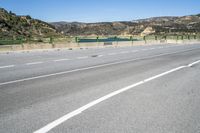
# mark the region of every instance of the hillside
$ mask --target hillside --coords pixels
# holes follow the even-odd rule
[[[12,38],[14,39],[22,37],[28,38],[29,37],[42,37],[59,36],[66,35],[70,36],[85,35],[83,36],[90,35],[88,36],[95,35],[133,35],[137,35],[160,34],[175,34],[196,33],[200,33],[200,14],[178,17],[156,17],[150,18],[131,21],[113,22],[88,23],[72,22],[66,22],[60,21],[62,22],[47,23],[40,20],[34,19],[29,16],[18,16],[11,12],[9,12],[2,8],[0,8],[0,38]]]
[[[132,21],[116,22],[111,22],[91,23],[84,23],[74,22],[70,23],[66,22],[58,22],[50,23],[55,26],[58,31],[61,32],[66,35],[137,35],[158,34],[177,34],[192,33],[196,33],[196,32],[200,33],[200,14],[196,15],[194,15],[178,17],[157,17],[145,19],[136,20]]]
[[[56,32],[56,31],[55,27],[45,22],[39,20],[33,19],[29,16],[18,16],[15,14],[11,12],[9,12],[2,8],[0,8],[0,38],[9,38],[28,37],[42,37],[55,36],[59,36],[60,34]]]

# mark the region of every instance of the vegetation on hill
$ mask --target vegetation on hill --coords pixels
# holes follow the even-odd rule
[[[60,36],[60,33],[57,32],[54,26],[45,22],[35,19],[34,19],[29,16],[18,16],[15,14],[11,12],[9,12],[2,8],[0,8],[0,38],[4,38],[2,39],[9,38],[15,39],[22,38],[28,38],[41,37]]]
[[[60,22],[50,23],[55,26],[57,30],[65,34],[66,35],[75,35],[73,36],[82,35],[139,35],[160,34],[171,34],[169,35],[177,34],[200,33],[200,14],[196,15],[194,15],[179,17],[157,17],[151,18],[132,21],[122,22],[114,22],[94,23],[82,23],[74,22],[70,23],[64,22]]]
[[[55,37],[74,36],[104,36],[115,35],[113,36],[124,35],[140,35],[144,36],[149,35],[179,35],[196,33],[200,33],[200,14],[178,17],[157,17],[132,21],[114,22],[87,23],[71,22],[73,23],[65,22],[61,22],[47,23],[40,20],[34,19],[29,16],[18,16],[11,12],[9,12],[2,8],[0,8],[0,39],[5,39],[7,38],[15,40],[19,38],[48,38]]]

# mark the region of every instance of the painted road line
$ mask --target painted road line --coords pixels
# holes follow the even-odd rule
[[[77,57],[77,59],[84,59],[88,58],[88,56],[85,56],[81,57]]]
[[[200,63],[200,60],[196,61],[188,65],[188,67],[191,67],[195,65]]]
[[[130,52],[128,51],[124,51],[120,52],[120,54],[125,54]]]
[[[33,65],[42,64],[44,62],[33,62],[29,63],[26,63],[26,65]]]
[[[0,66],[0,69],[7,68],[11,68],[16,66],[14,65],[8,65],[6,66]]]
[[[138,50],[133,50],[130,52],[134,53],[140,51]]]
[[[140,60],[144,60],[153,58],[160,57],[164,56],[171,55],[179,53],[188,52],[193,50],[197,50],[195,47],[194,49],[184,50],[185,51],[174,52],[162,54],[160,54],[152,56],[145,57],[141,58],[137,58],[133,59],[120,61],[111,63],[104,64],[100,65],[96,65],[94,66],[88,67],[77,69],[66,71],[64,71],[56,73],[49,74],[43,75],[27,78],[16,80],[4,82],[0,83],[0,86],[5,85],[16,83],[27,81],[33,80],[36,79],[46,78],[48,77],[61,75],[75,72],[87,70],[98,68],[110,66],[115,65],[131,62]]]
[[[99,55],[96,57],[103,57],[105,55]]]
[[[85,105],[65,115],[50,123],[38,130],[33,133],[46,133],[70,119],[80,114],[84,111],[85,111],[102,102],[108,100],[113,97],[129,90],[146,83],[159,78],[182,69],[186,67],[187,66],[181,66],[170,70],[154,76],[138,82],[131,85],[125,87],[113,92],[106,95]]]
[[[148,49],[141,49],[141,51],[146,51],[150,49]]]
[[[116,55],[118,53],[110,53],[107,55]]]
[[[54,62],[67,61],[71,59],[66,59],[68,58],[64,59],[60,59],[54,60]]]

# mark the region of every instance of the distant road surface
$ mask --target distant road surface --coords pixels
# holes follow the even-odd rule
[[[0,54],[0,133],[47,133],[45,132],[54,133],[200,133],[200,44],[190,45],[174,45],[156,45],[114,48],[102,48],[79,50],[67,50],[43,52],[16,53],[4,54]]]

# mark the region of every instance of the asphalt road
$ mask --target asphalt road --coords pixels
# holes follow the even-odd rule
[[[88,49],[82,50],[67,50],[43,52],[39,52],[0,54],[0,133],[31,133],[29,132],[42,133],[48,132],[61,133],[65,132],[72,133],[130,133],[200,133],[200,44],[190,45],[171,45],[136,46],[132,47]]]

